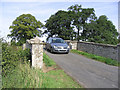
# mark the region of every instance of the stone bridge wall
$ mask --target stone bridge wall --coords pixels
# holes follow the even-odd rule
[[[117,46],[105,44],[101,44],[88,42],[78,42],[78,50],[85,51],[85,52],[94,54],[100,56],[106,57],[117,60],[118,58],[118,51]]]
[[[66,40],[66,41],[69,45],[71,48],[72,49],[74,49],[82,51],[93,54],[100,56],[101,56],[113,59],[118,60],[118,56],[120,56],[118,54],[120,53],[119,49],[120,51],[119,47],[120,49],[120,45],[115,45],[103,44],[90,42],[86,42],[80,41],[81,42],[74,41],[70,41]]]
[[[23,44],[23,50],[26,50],[24,49],[29,48],[31,51],[32,53],[32,44],[30,44],[27,40],[25,44]]]
[[[75,41],[65,40],[69,46],[71,50],[72,49],[76,49],[77,51],[77,41]]]

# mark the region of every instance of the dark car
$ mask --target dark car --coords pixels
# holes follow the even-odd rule
[[[69,53],[69,47],[67,43],[61,38],[49,38],[47,42],[46,43],[46,48],[48,51],[49,49],[52,54],[52,52],[61,53]]]

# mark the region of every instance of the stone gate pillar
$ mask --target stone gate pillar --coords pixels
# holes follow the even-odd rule
[[[33,38],[35,39],[31,39],[27,41],[31,44],[32,48],[31,49],[32,57],[32,67],[38,68],[42,68],[43,64],[43,44],[41,40],[37,37]]]

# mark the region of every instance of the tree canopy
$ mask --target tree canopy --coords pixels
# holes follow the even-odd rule
[[[30,39],[36,36],[41,36],[41,30],[38,30],[43,27],[43,24],[39,21],[37,21],[35,17],[30,14],[23,14],[21,15],[14,20],[12,24],[9,28],[12,29],[11,32],[11,34],[8,34],[8,37],[11,37],[13,42],[14,39],[14,41],[18,41],[18,44],[21,45],[26,42],[27,39]]]
[[[46,33],[47,31],[49,33],[49,37],[53,37],[51,36],[55,35],[64,39],[70,39],[70,35],[72,38],[72,34],[73,30],[71,26],[70,27],[71,23],[71,18],[69,16],[68,12],[60,10],[61,11],[59,11],[50,17],[46,22],[45,26],[47,29]]]
[[[118,33],[116,29],[115,28],[115,27],[111,21],[109,20],[108,19],[105,15],[100,16],[96,21],[91,21],[91,23],[86,24],[84,29],[81,35],[83,41],[87,41],[99,43],[112,44],[117,44],[118,42],[118,38],[117,40],[118,34]]]
[[[45,27],[47,28],[46,32],[49,32],[49,37],[50,37],[54,35],[56,35],[63,38],[64,39],[73,39],[73,37],[76,37],[76,33],[73,28],[76,27],[78,31],[77,34],[78,40],[80,39],[79,37],[79,33],[82,28],[83,28],[84,24],[88,22],[90,20],[95,19],[94,9],[92,8],[82,8],[81,5],[75,4],[77,5],[71,6],[68,8],[68,11],[63,11],[61,10],[54,14],[55,15],[51,15],[51,16],[46,22],[46,23]]]
[[[107,16],[103,15],[98,18],[96,17],[94,8],[82,8],[82,6],[77,4],[75,5],[73,5],[68,8],[68,11],[63,11],[61,10],[56,13],[49,18],[46,22],[46,26],[47,30],[45,31],[49,33],[49,37],[53,37],[51,36],[56,35],[59,37],[62,37],[64,39],[73,39],[73,37],[77,39],[79,41],[79,40],[93,42],[99,43],[112,44],[117,44],[118,42],[118,33],[113,24],[110,20],[108,20]],[[75,32],[74,28],[78,29],[77,30],[77,32]],[[76,37],[77,35],[77,38]]]
[[[82,6],[77,4],[75,5],[69,6],[67,11],[60,10],[58,11],[54,14],[49,17],[50,18],[46,20],[46,24],[44,25],[41,22],[36,20],[36,18],[30,14],[23,14],[18,17],[14,20],[12,24],[9,28],[12,29],[11,32],[11,34],[8,34],[8,37],[11,37],[13,42],[18,41],[18,44],[21,45],[26,42],[26,39],[30,39],[36,36],[41,36],[42,33],[41,32],[40,28],[42,28],[44,26],[48,30],[45,30],[43,34],[46,33],[48,33],[48,37],[53,37],[54,35],[58,37],[60,37],[66,40],[70,40],[77,39],[79,42],[79,40],[92,42],[110,44],[117,44],[118,42],[118,33],[113,24],[110,20],[108,20],[107,16],[103,15],[98,18],[96,17],[94,8],[82,8]],[[119,40],[120,42],[120,39]]]
[[[70,13],[70,15],[72,19],[71,23],[72,21],[72,25],[74,25],[77,29],[77,39],[79,42],[80,38],[80,30],[83,30],[85,24],[91,20],[95,20],[96,18],[94,11],[94,9],[92,8],[82,8],[82,6],[77,4],[75,5],[73,5],[68,8],[68,9]]]

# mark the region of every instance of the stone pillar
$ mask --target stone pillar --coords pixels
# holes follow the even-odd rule
[[[32,67],[38,68],[42,68],[43,64],[43,44],[41,40],[37,37],[33,38],[35,39],[31,39],[28,41],[32,46],[32,51],[31,49],[32,57]]]
[[[26,48],[26,43],[22,45],[24,46],[22,47],[24,51]]]

